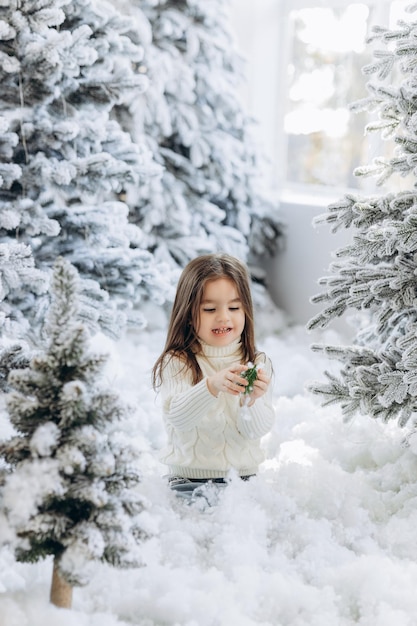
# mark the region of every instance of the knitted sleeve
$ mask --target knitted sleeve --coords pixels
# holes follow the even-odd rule
[[[183,362],[179,359],[174,357],[167,361],[164,367],[163,378],[163,382],[161,386],[161,394],[162,398],[164,415],[167,422],[177,429],[184,431],[194,428],[207,413],[218,401],[216,397],[211,394],[207,386],[206,377],[193,386],[190,372],[185,370]]]
[[[272,430],[275,419],[275,412],[272,401],[273,389],[273,375],[272,364],[269,358],[265,356],[262,365],[266,373],[271,380],[266,393],[255,401],[254,405],[246,409],[246,416],[241,410],[237,423],[238,429],[241,434],[249,439],[253,439],[260,438]]]

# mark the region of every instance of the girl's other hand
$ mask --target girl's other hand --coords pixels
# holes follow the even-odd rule
[[[245,371],[248,366],[237,363],[227,368],[223,369],[207,378],[207,385],[211,394],[217,397],[220,392],[228,393],[232,395],[237,396],[242,393],[244,387],[248,386],[248,381],[241,376],[241,372]],[[252,396],[255,391],[255,385],[254,390],[251,395]]]

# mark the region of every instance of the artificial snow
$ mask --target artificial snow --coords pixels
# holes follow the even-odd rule
[[[121,570],[105,565],[93,565],[93,576],[87,586],[74,588],[73,610],[59,609],[48,603],[53,561],[49,559],[35,564],[17,563],[8,549],[0,550],[0,626],[264,626],[415,626],[417,609],[415,582],[417,575],[417,443],[415,434],[404,446],[405,431],[392,424],[385,425],[362,415],[344,424],[339,406],[321,407],[319,400],[304,390],[305,384],[321,377],[321,372],[333,365],[308,349],[318,339],[301,328],[289,328],[261,339],[259,347],[271,357],[274,366],[276,421],[273,432],[264,439],[267,458],[258,476],[245,483],[232,475],[230,485],[217,489],[213,507],[198,501],[190,505],[169,491],[157,455],[165,440],[159,402],[150,385],[150,369],[163,347],[165,336],[160,330],[138,332],[115,345],[105,344],[111,351],[111,367],[105,372],[111,386],[135,409],[123,426],[132,442],[140,448],[143,479],[140,488],[148,507],[140,515],[149,535],[141,545],[143,568]],[[0,438],[12,434],[2,412]],[[38,453],[49,443],[50,432],[40,438]],[[0,532],[7,533],[4,520],[0,517]],[[24,492],[16,489],[15,498],[24,500]],[[27,489],[34,489],[33,476],[28,478]],[[22,515],[27,515],[22,501]]]

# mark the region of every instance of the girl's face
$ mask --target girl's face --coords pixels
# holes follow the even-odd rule
[[[199,315],[196,331],[199,338],[210,346],[219,347],[228,345],[241,336],[245,325],[245,313],[234,281],[227,278],[219,278],[207,281],[204,287],[202,299],[200,306]]]

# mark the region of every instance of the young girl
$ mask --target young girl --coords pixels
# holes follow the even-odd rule
[[[164,349],[153,368],[153,384],[155,389],[159,388],[162,398],[164,420],[168,438],[168,445],[160,460],[169,467],[171,485],[212,481],[223,482],[232,469],[243,479],[255,475],[263,458],[259,439],[271,430],[274,420],[274,410],[272,404],[272,366],[268,357],[255,349],[253,311],[248,272],[238,259],[225,254],[211,254],[198,257],[187,265],[180,276]],[[248,368],[249,361],[258,365],[257,379],[249,396],[243,394],[248,381],[240,375]]]

